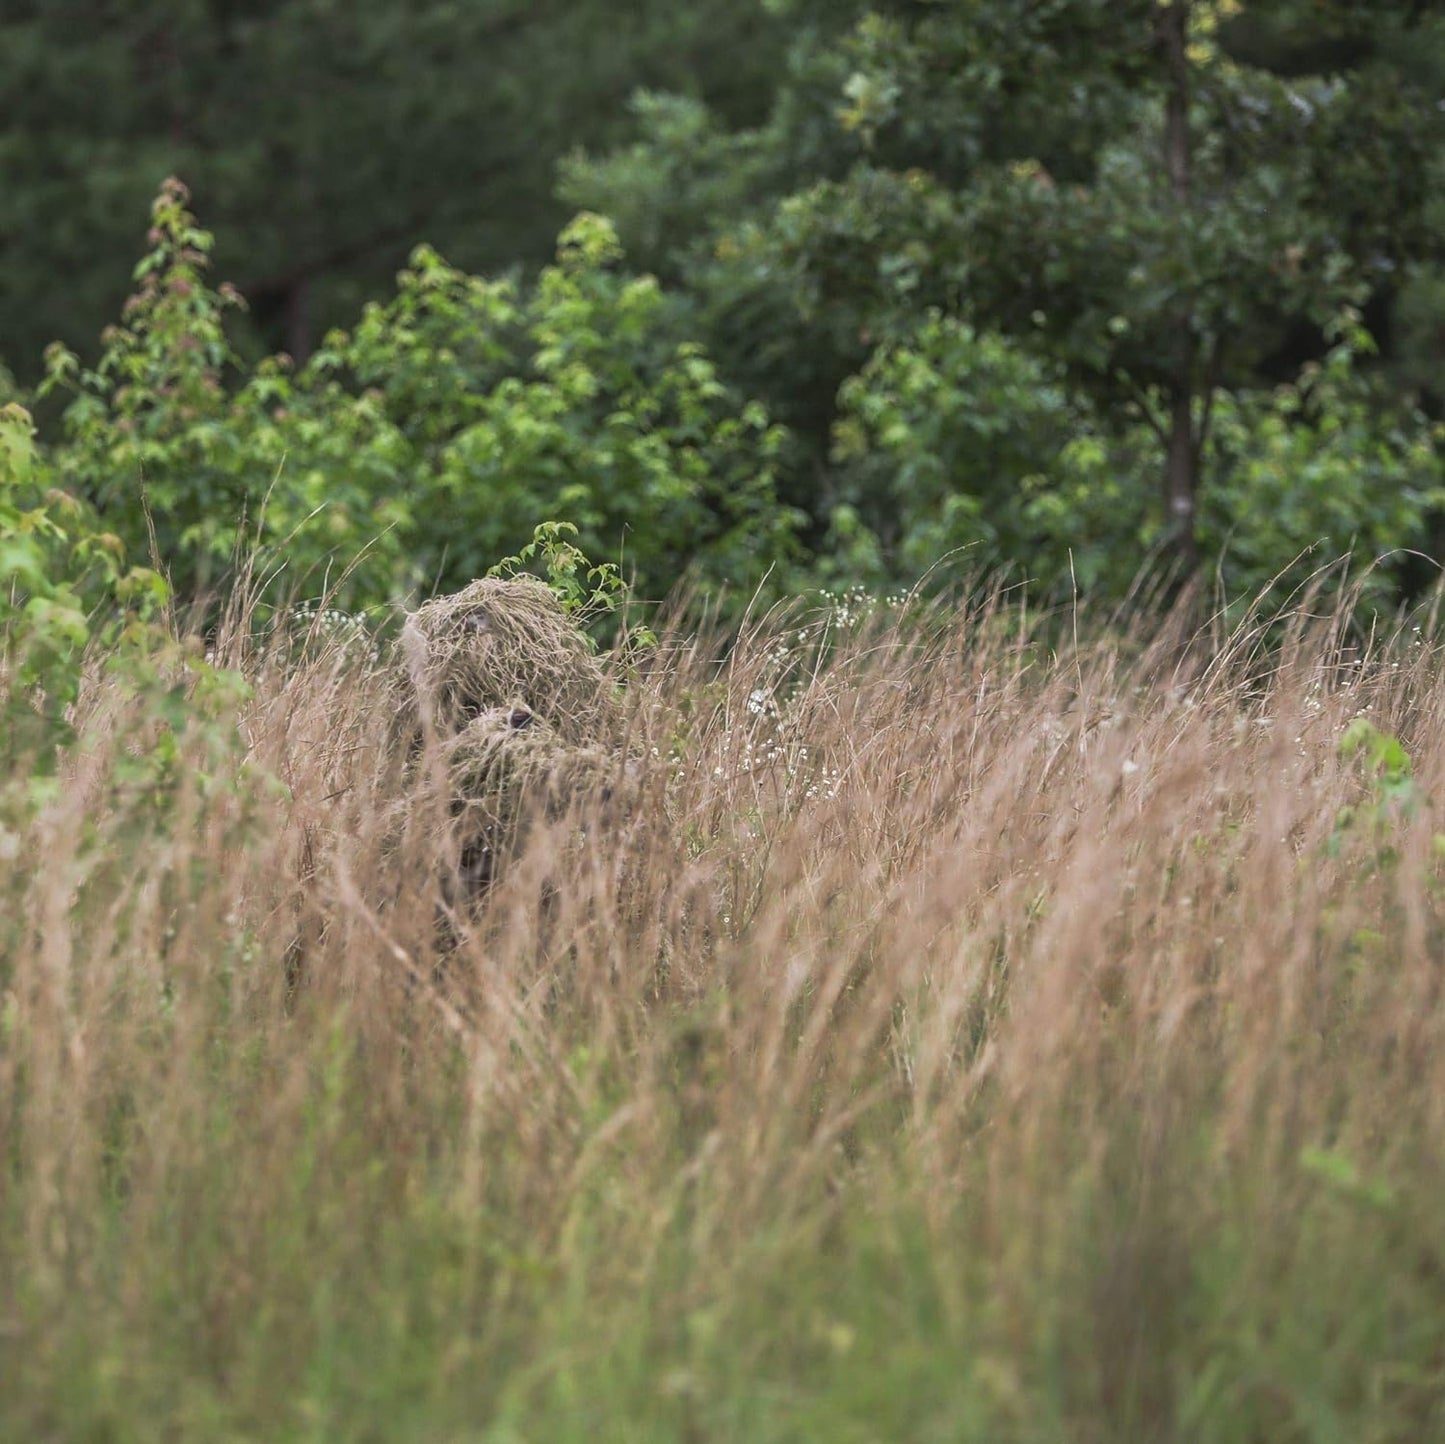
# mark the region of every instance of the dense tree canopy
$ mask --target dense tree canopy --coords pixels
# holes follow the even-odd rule
[[[325,511],[335,548],[369,546],[369,596],[477,570],[550,517],[576,521],[599,554],[630,557],[652,593],[699,566],[742,587],[776,564],[872,584],[913,581],[950,556],[1119,595],[1150,564],[1181,578],[1206,563],[1232,596],[1295,582],[1341,554],[1434,553],[1444,478],[1436,451],[1437,353],[1445,328],[1445,22],[1416,0],[970,0],[716,0],[690,6],[330,4],[298,0],[243,7],[149,0],[142,7],[24,6],[4,22],[0,58],[22,111],[0,138],[18,182],[0,202],[9,236],[0,294],[11,366],[44,334],[85,344],[116,286],[116,243],[162,165],[185,172],[251,320],[221,327],[221,292],[192,320],[136,299],[100,373],[53,360],[48,393],[72,389],[60,469],[87,498],[122,514],[145,487],[172,498],[162,536],[192,584],[213,581],[242,516],[269,494],[273,520]],[[1424,579],[1418,563],[1390,562],[1373,579],[1382,599]],[[377,276],[422,241],[392,300]],[[305,366],[259,360],[264,343],[287,347]],[[135,511],[114,524],[137,540],[147,525]],[[152,392],[121,382],[127,365],[146,373]],[[75,276],[64,288],[41,283],[47,267]]]
[[[709,0],[680,7],[651,0],[620,7],[595,0],[482,0],[464,4],[386,0],[126,0],[19,0],[0,15],[0,91],[8,98],[0,124],[0,354],[13,370],[32,375],[46,342],[86,346],[125,296],[128,264],[150,196],[169,173],[184,177],[218,235],[226,272],[246,296],[268,342],[305,354],[328,325],[351,319],[363,299],[380,291],[413,246],[425,239],[471,270],[545,263],[566,213],[553,198],[553,166],[567,147],[623,134],[626,95],[637,85],[666,83],[702,97],[738,122],[763,108],[775,66],[770,17],[751,5]]]
[[[1057,513],[1069,465],[1037,421],[1052,392],[1028,382],[1001,401],[976,380],[980,363],[1018,379],[1030,368],[1090,413],[1070,424],[1118,449],[1109,469],[1137,472],[1140,447],[1157,453],[1156,498],[1127,508],[1135,524],[1106,543],[1128,566],[1157,544],[1194,566],[1204,532],[1199,495],[1219,391],[1295,382],[1363,308],[1380,330],[1399,315],[1395,401],[1409,412],[1432,327],[1442,233],[1432,196],[1442,157],[1442,25],[1415,4],[1272,6],[1265,21],[1243,4],[997,0],[971,5],[811,6],[836,27],[805,30],[771,123],[744,135],[726,132],[693,107],[652,101],[642,115],[646,134],[627,151],[567,166],[565,194],[618,216],[624,238],[699,296],[717,351],[793,424],[824,468],[823,494],[856,506],[896,558],[935,546],[944,516],[1027,509],[1035,492]],[[991,486],[948,453],[949,420],[933,388],[893,415],[893,444],[918,453],[911,474],[859,441],[868,378],[897,377],[900,358],[940,346],[944,332],[956,372],[957,444],[991,472]],[[834,146],[821,154],[801,120],[815,76],[831,74]],[[976,445],[982,405],[994,430],[1017,429],[1011,463]],[[706,204],[744,166],[753,185],[751,208]],[[1014,559],[1034,554],[1045,539],[1025,526],[1001,549]],[[999,542],[997,523],[943,529],[957,541]],[[912,482],[919,468],[946,476],[947,502]],[[900,485],[875,486],[880,463]]]

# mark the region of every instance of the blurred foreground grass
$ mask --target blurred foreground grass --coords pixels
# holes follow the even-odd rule
[[[626,805],[541,825],[474,914],[449,916],[447,820],[406,794],[388,745],[382,662],[344,640],[240,654],[251,685],[231,752],[180,730],[164,788],[133,776],[151,721],[102,687],[81,697],[76,746],[54,781],[6,814],[0,920],[0,1437],[17,1440],[678,1441],[1416,1441],[1445,1438],[1445,933],[1433,797],[1445,799],[1445,684],[1434,648],[1404,639],[1351,651],[1328,625],[1260,654],[1242,633],[1206,651],[1103,641],[1052,652],[1021,617],[991,603],[962,615],[847,629],[828,645],[798,616],[761,625],[728,652],[673,636],[626,689],[636,776]]]

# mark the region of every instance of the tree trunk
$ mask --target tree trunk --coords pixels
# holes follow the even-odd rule
[[[1194,420],[1197,350],[1193,310],[1186,300],[1177,315],[1176,357],[1167,385],[1170,414],[1164,482],[1166,541],[1185,582],[1199,566],[1196,503],[1203,436],[1196,433]],[[1156,12],[1157,36],[1170,82],[1166,93],[1163,156],[1172,206],[1182,221],[1191,204],[1191,143],[1189,125],[1190,77],[1188,51],[1190,0],[1171,0]]]
[[[311,354],[313,342],[311,308],[311,277],[304,274],[293,279],[286,292],[285,303],[285,326],[287,350],[298,367],[304,364]]]
[[[1192,343],[1186,371],[1175,379],[1170,398],[1170,418],[1165,469],[1166,534],[1171,552],[1180,570],[1180,582],[1186,581],[1197,570],[1199,559],[1196,520],[1196,499],[1198,482],[1199,454],[1193,424]]]

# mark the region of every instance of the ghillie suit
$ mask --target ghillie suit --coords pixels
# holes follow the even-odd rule
[[[487,579],[423,604],[404,624],[392,685],[396,739],[406,758],[407,796],[402,831],[412,831],[421,812],[446,823],[446,839],[429,839],[442,869],[447,905],[464,907],[482,894],[534,824],[607,801],[626,772],[622,711],[617,691],[591,644],[546,584],[530,578]]]
[[[491,882],[506,853],[522,845],[533,822],[556,819],[576,811],[580,817],[609,801],[625,770],[617,752],[597,746],[568,746],[548,724],[524,707],[517,705],[482,712],[442,746],[453,827],[460,846],[456,875],[464,890],[473,894]]]
[[[546,584],[532,578],[475,580],[461,592],[432,599],[407,620],[400,639],[398,721],[409,731],[445,739],[457,736],[472,720],[501,708],[520,704],[566,745],[617,745],[621,736],[621,709],[616,689],[588,640]]]

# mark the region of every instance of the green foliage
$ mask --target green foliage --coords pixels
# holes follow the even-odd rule
[[[43,773],[53,767],[56,744],[71,740],[69,714],[80,694],[84,662],[92,644],[111,648],[113,667],[123,670],[148,643],[148,625],[168,599],[165,582],[150,569],[126,566],[124,546],[114,534],[101,530],[89,510],[72,496],[53,487],[46,464],[36,447],[30,414],[13,402],[0,407],[0,687],[3,691],[3,761],[28,754]]]
[[[560,194],[583,208],[539,274],[472,275],[429,245],[416,247],[394,290],[311,353],[255,360],[234,293],[206,283],[211,237],[193,221],[178,183],[163,191],[134,295],[93,370],[61,347],[51,351],[45,395],[68,395],[63,442],[46,453],[58,482],[98,507],[132,556],[156,552],[182,598],[218,591],[239,555],[252,556],[273,594],[305,593],[351,611],[469,580],[534,543],[541,523],[570,522],[579,548],[649,599],[688,584],[745,597],[764,573],[782,590],[812,581],[909,585],[948,556],[1115,599],[1154,563],[1206,569],[1234,600],[1295,586],[1353,550],[1372,604],[1397,601],[1406,570],[1377,557],[1429,547],[1445,493],[1416,387],[1431,407],[1442,211],[1432,197],[1445,141],[1432,90],[1445,62],[1445,30],[1404,0],[1370,0],[1367,24],[1337,0],[1257,14],[1235,3],[992,0],[964,7],[810,0],[768,6],[776,54],[746,61],[777,81],[768,113],[697,93],[638,92],[632,144],[566,160]],[[333,23],[276,0],[270,41],[287,67]],[[267,260],[292,313],[320,265],[308,234],[295,266]],[[425,9],[433,40],[490,35],[489,22]],[[740,11],[723,0],[706,16],[659,26],[745,28]],[[1399,324],[1379,359],[1358,318],[1390,312]],[[304,171],[338,139],[300,99],[295,114],[316,123]],[[387,28],[364,4],[353,23],[368,45]],[[192,15],[173,37],[182,50],[206,25]],[[353,212],[331,239],[367,231]],[[588,3],[576,24],[602,24]]]
[[[1412,806],[1415,800],[1412,760],[1397,737],[1383,731],[1363,717],[1356,717],[1346,728],[1339,741],[1340,756],[1345,759],[1360,758],[1380,802],[1403,807]]]
[[[937,559],[960,548],[974,548],[970,562],[997,565],[1036,554],[1037,529],[1029,516],[1030,499],[1086,417],[1049,365],[1004,338],[933,311],[909,342],[879,348],[860,374],[843,385],[833,451],[848,502],[878,536],[895,574],[917,576]]]
[[[1437,451],[1437,427],[1415,408],[1393,401],[1365,368],[1374,344],[1349,311],[1335,329],[1335,343],[1321,362],[1309,364],[1296,382],[1266,390],[1221,390],[1215,397],[1198,531],[1203,565],[1231,607],[1277,606],[1311,586],[1324,605],[1346,587],[1356,597],[1361,616],[1396,606],[1405,551],[1428,551],[1433,519],[1445,501],[1445,475]],[[1033,553],[1048,567],[1067,553],[1083,591],[1123,596],[1153,554],[1165,532],[1153,482],[1162,464],[1162,443],[1144,423],[1113,433],[1085,421],[1061,449],[1054,466],[1032,488],[1024,516],[1037,529]]]
[[[750,585],[771,560],[788,552],[794,517],[775,503],[775,475],[784,436],[760,405],[736,399],[698,344],[687,337],[677,310],[655,279],[623,273],[615,231],[601,217],[582,215],[562,233],[557,260],[524,295],[508,283],[466,278],[424,249],[400,279],[396,302],[368,310],[354,338],[337,337],[328,357],[380,392],[387,414],[413,444],[412,486],[431,503],[416,509],[408,536],[433,573],[454,581],[480,574],[542,521],[563,517],[578,527],[579,544],[589,557],[611,556],[645,596],[661,597],[689,572],[712,584]]]
[[[1143,422],[1113,434],[1059,366],[1008,338],[934,312],[906,343],[885,346],[841,389],[833,452],[847,508],[843,526],[864,526],[875,539],[884,576],[913,578],[951,550],[970,547],[972,560],[996,564],[1022,561],[1033,578],[1068,578],[1085,593],[1124,594],[1161,540],[1164,524],[1151,480],[1162,464],[1161,440]],[[1263,391],[1220,392],[1215,400],[1200,539],[1203,556],[1233,600],[1280,600],[1348,553],[1360,562],[1359,576],[1336,571],[1322,582],[1327,595],[1346,583],[1362,589],[1365,602],[1388,606],[1395,594],[1398,552],[1428,546],[1430,518],[1445,502],[1445,483],[1432,424],[1415,410],[1391,406],[1376,380],[1360,369],[1374,347],[1355,314],[1346,312],[1335,327],[1336,342],[1322,362],[1308,366],[1297,383]]]
[[[1338,745],[1340,758],[1357,762],[1368,790],[1365,801],[1340,808],[1326,850],[1332,857],[1344,851],[1352,839],[1362,839],[1373,851],[1373,859],[1376,866],[1391,866],[1397,858],[1391,839],[1400,825],[1416,816],[1425,800],[1414,777],[1413,761],[1399,739],[1361,716],[1354,718],[1342,732]]]
[[[553,167],[570,146],[625,138],[622,98],[638,85],[694,90],[734,126],[762,112],[783,59],[782,26],[749,0],[697,0],[686,6],[646,0],[620,8],[606,0],[537,6],[512,0],[319,3],[315,0],[253,0],[249,4],[198,5],[186,0],[69,0],[62,6],[20,3],[0,12],[0,88],[8,102],[0,122],[0,232],[6,236],[6,261],[0,272],[0,352],[28,380],[46,342],[60,336],[74,349],[87,345],[125,293],[115,264],[160,176],[179,173],[195,188],[228,269],[252,304],[254,325],[242,337],[250,353],[285,344],[300,360],[329,328],[352,318],[366,298],[385,294],[392,274],[418,239],[429,239],[465,268],[490,272],[545,263],[567,212],[552,194]]]
[[[1086,592],[1123,595],[1163,536],[1163,521],[1151,480],[1162,464],[1161,440],[1145,423],[1112,433],[1059,367],[1007,338],[933,312],[909,343],[880,347],[863,371],[842,386],[833,453],[851,516],[877,538],[887,576],[915,577],[951,549],[973,547],[975,559],[997,564],[1021,559],[1034,577],[1068,577]],[[1327,595],[1346,583],[1362,589],[1365,602],[1388,606],[1394,598],[1400,551],[1428,547],[1431,516],[1445,504],[1445,483],[1432,424],[1415,409],[1392,406],[1377,380],[1361,369],[1374,349],[1356,314],[1346,311],[1334,328],[1335,343],[1322,362],[1307,366],[1298,382],[1268,391],[1221,391],[1215,398],[1200,541],[1203,554],[1233,600],[1282,599],[1347,554],[1358,558],[1359,576],[1336,572],[1323,583]]]
[[[466,276],[423,247],[400,277],[393,302],[368,306],[354,332],[336,332],[299,370],[279,356],[247,369],[227,344],[222,320],[235,295],[204,283],[210,237],[194,225],[178,182],[168,182],[154,208],[153,249],[137,270],[139,286],[95,371],[82,370],[70,352],[53,349],[46,389],[71,395],[52,465],[71,487],[94,500],[132,550],[153,544],[182,596],[213,588],[236,557],[259,543],[255,567],[275,592],[318,591],[352,609],[389,601],[420,586],[459,586],[516,549],[543,521],[568,518],[586,555],[617,557],[616,571],[647,596],[660,596],[686,577],[746,592],[790,548],[795,517],[774,500],[775,473],[785,436],[758,404],[739,401],[685,330],[678,309],[652,278],[623,273],[615,233],[601,218],[582,215],[562,234],[557,259],[531,288]]]
[[[135,707],[133,744],[112,763],[109,783],[132,794],[139,821],[163,816],[181,785],[231,788],[246,782],[250,773],[230,766],[238,746],[236,712],[248,689],[242,677],[215,665],[194,642],[175,638],[166,613],[170,588],[154,570],[127,564],[124,544],[114,533],[103,530],[90,507],[53,485],[28,413],[13,402],[0,408],[0,768],[0,844],[14,835],[8,830],[50,799],[61,756],[78,743],[77,710],[102,698],[112,708]],[[204,775],[195,770],[199,759],[209,759]]]
[[[1396,1191],[1384,1180],[1364,1176],[1358,1166],[1346,1155],[1339,1151],[1312,1146],[1302,1149],[1299,1168],[1307,1175],[1314,1177],[1341,1198],[1362,1204],[1372,1210],[1387,1213],[1397,1204]]]
[[[567,539],[577,535],[576,525],[553,521],[538,524],[531,540],[515,555],[504,558],[488,570],[486,576],[505,578],[513,576],[533,566],[558,596],[567,612],[585,619],[615,610],[626,601],[628,590],[617,566],[611,563],[593,564],[575,543]]]
[[[1361,367],[1374,347],[1355,316],[1347,313],[1336,327],[1336,341],[1322,362],[1306,367],[1298,382],[1264,393],[1219,397],[1200,536],[1206,557],[1218,557],[1227,595],[1244,598],[1295,591],[1324,566],[1353,553],[1357,574],[1347,580],[1363,589],[1364,600],[1389,608],[1397,594],[1395,580],[1401,549],[1428,549],[1432,517],[1445,505],[1445,470],[1438,452],[1439,429],[1415,409],[1393,405]],[[1332,579],[1327,591],[1347,579]]]
[[[767,124],[730,135],[696,108],[648,98],[637,143],[610,157],[569,164],[568,198],[606,209],[676,271],[721,362],[793,427],[798,444],[782,494],[808,508],[825,573],[854,560],[907,578],[962,544],[1056,586],[1062,578],[1117,596],[1168,546],[1207,567],[1219,561],[1231,596],[1257,590],[1316,543],[1311,565],[1357,545],[1363,555],[1423,544],[1436,491],[1427,435],[1409,396],[1341,360],[1321,333],[1341,311],[1389,301],[1402,275],[1405,360],[1391,375],[1430,390],[1440,206],[1431,201],[1445,137],[1435,105],[1445,29],[1410,3],[1288,5],[1268,14],[1240,4],[1002,0],[963,6],[820,3],[780,6],[800,23],[789,72]],[[1019,361],[990,361],[1016,415],[997,424],[1034,455],[998,458],[999,434],[982,443],[968,416],[991,410],[998,391],[926,329],[942,326],[1017,351]],[[727,190],[730,165],[754,187],[746,200]],[[1383,598],[1395,577],[1381,572],[1372,587]]]
[[[160,557],[183,564],[182,581],[193,592],[211,583],[236,544],[247,492],[232,463],[239,438],[230,422],[223,373],[236,362],[224,332],[224,311],[239,304],[233,291],[210,291],[203,276],[213,240],[187,213],[185,188],[173,179],[166,182],[152,207],[151,249],[133,271],[137,289],[124,308],[122,323],[107,329],[103,354],[95,370],[82,369],[76,356],[57,344],[47,351],[47,376],[39,394],[69,394],[64,416],[66,445],[57,449],[53,460],[59,477],[114,520],[129,549],[144,551],[153,525]]]
[[[638,138],[601,157],[574,150],[559,166],[559,195],[581,207],[600,206],[616,225],[631,255],[658,272],[679,271],[683,258],[672,253],[704,233],[717,215],[743,212],[762,188],[772,188],[773,151],[758,132],[729,132],[720,127],[704,103],[696,97],[643,91],[633,97],[630,104]]]

